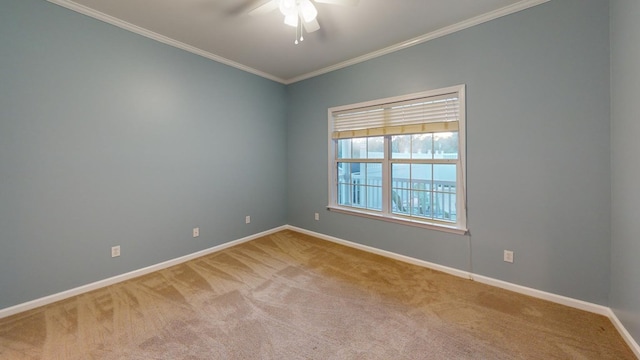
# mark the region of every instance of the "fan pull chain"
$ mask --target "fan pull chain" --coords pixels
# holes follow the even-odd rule
[[[299,23],[300,29],[300,41],[304,41],[303,32],[303,26],[302,21],[304,20],[301,18]]]
[[[300,42],[304,41],[303,32],[302,22],[303,20],[302,17],[298,23],[298,26],[296,26],[296,38],[294,42],[294,44],[298,45],[300,40]],[[298,28],[300,33],[299,42],[298,40]]]

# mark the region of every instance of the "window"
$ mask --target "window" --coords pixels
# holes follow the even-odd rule
[[[466,233],[466,208],[464,174],[465,105],[464,84],[443,89],[333,108],[329,109],[329,209],[354,214],[459,233]]]

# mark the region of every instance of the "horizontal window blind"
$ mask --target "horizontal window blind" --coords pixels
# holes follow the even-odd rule
[[[376,105],[375,106],[356,108],[332,112],[333,122],[332,139],[338,139],[360,137],[436,132],[457,131],[459,126],[460,102],[457,92]]]

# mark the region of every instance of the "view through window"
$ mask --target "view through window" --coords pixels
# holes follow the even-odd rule
[[[330,109],[330,177],[329,181],[330,191],[329,208],[336,210],[349,211],[356,214],[373,216],[394,221],[405,221],[420,225],[466,230],[466,218],[464,196],[464,143],[464,86],[450,88]]]

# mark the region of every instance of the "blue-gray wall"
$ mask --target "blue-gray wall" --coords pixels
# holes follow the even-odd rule
[[[286,169],[286,95],[284,86],[148,39],[41,0],[1,0],[0,27],[0,309],[113,276],[286,224],[286,185],[283,180]],[[123,256],[111,259],[110,247],[120,244]],[[191,238],[191,228],[201,226],[200,238]],[[252,223],[245,226],[244,215],[252,215]]]
[[[636,0],[611,0],[611,7],[611,107],[612,207],[612,242],[611,261],[612,265],[610,306],[632,336],[640,342],[640,262],[637,258],[640,254],[640,239],[637,226],[639,218],[640,190],[640,169],[639,165],[640,149],[640,110],[638,106],[638,95],[640,95],[640,25],[640,2]]]
[[[638,1],[611,0],[611,18],[607,0],[557,0],[420,45],[286,87],[110,26],[41,0],[1,0],[0,27],[0,309],[167,260],[287,223],[463,270],[612,307],[634,337],[640,338],[640,267],[634,257],[640,250],[633,226],[640,193],[636,188],[640,175],[634,156],[640,153],[635,95],[640,92],[637,65],[640,61],[640,43],[632,34],[640,33]],[[460,236],[327,212],[327,108],[463,83],[467,85],[467,176],[470,236]],[[503,249],[515,250],[515,264],[502,262]],[[110,246],[122,245],[122,256],[113,260],[109,255]],[[189,232],[200,225],[202,236],[193,240]],[[244,225],[244,215],[252,215],[252,224]],[[320,212],[320,221],[313,221],[313,212]]]
[[[607,0],[554,0],[547,3],[407,49],[292,85],[287,89],[289,105],[288,126],[289,224],[502,280],[603,305],[608,303],[610,264],[609,23]],[[327,108],[347,104],[465,83],[467,87],[467,174],[469,236],[460,236],[373,220],[327,211]],[[515,262],[509,265],[502,260],[504,248],[515,251]],[[314,221],[313,212],[320,212],[321,221]]]

